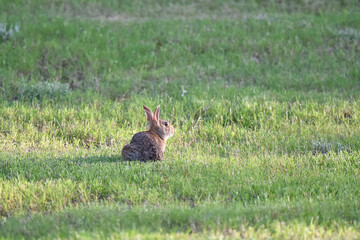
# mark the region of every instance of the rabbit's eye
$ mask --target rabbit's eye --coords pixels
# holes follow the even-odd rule
[[[163,124],[167,127],[168,126],[168,122],[164,121]]]

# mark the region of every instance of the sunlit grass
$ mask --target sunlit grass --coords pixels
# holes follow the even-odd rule
[[[240,239],[359,239],[360,159],[360,92],[359,75],[360,20],[357,1],[211,1],[190,2],[152,1],[4,1],[0,2],[0,26],[17,26],[15,31],[0,41],[0,238],[149,239],[207,239],[211,238]],[[119,153],[135,132],[146,130],[146,119],[142,109],[143,103],[152,108],[161,104],[160,116],[171,121],[176,133],[167,143],[164,162],[148,163],[126,163]],[[1,30],[8,33],[12,28]]]

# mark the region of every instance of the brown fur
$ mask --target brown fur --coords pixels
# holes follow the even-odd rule
[[[166,140],[174,134],[174,128],[167,122],[168,126],[163,125],[165,121],[160,119],[159,116],[160,106],[157,107],[154,115],[151,110],[144,106],[144,110],[148,120],[150,124],[150,129],[147,131],[136,133],[133,137],[130,144],[125,145],[122,150],[122,155],[125,161],[132,161],[136,160],[145,162],[149,161],[153,161],[164,160],[164,153],[166,144]]]

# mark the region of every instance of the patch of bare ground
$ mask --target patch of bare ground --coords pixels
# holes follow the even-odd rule
[[[59,11],[52,13],[57,16],[62,16],[66,18],[72,18],[84,20],[89,21],[112,22],[129,22],[134,21],[137,19],[124,12],[120,12],[100,5],[99,4],[89,3],[87,5],[79,7],[75,6],[69,3],[65,3],[57,10]]]
[[[112,22],[119,22],[123,23],[134,22],[145,22],[153,19],[170,20],[192,20],[196,19],[201,20],[205,19],[218,20],[232,20],[236,19],[243,20],[253,19],[258,20],[270,20],[271,18],[264,14],[250,14],[242,10],[238,7],[233,7],[227,4],[225,4],[219,7],[214,7],[197,3],[185,5],[171,4],[164,6],[159,5],[148,8],[145,6],[141,7],[137,12],[131,13],[124,11],[109,8],[93,4],[89,4],[82,8],[74,8],[69,4],[64,4],[63,7],[62,15],[69,18],[75,18],[89,21]]]

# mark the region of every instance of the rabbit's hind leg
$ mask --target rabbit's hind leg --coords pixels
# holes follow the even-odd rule
[[[133,161],[137,160],[141,161],[142,159],[141,153],[134,147],[132,145],[128,144],[124,146],[122,150],[122,157],[123,157],[125,161]]]

